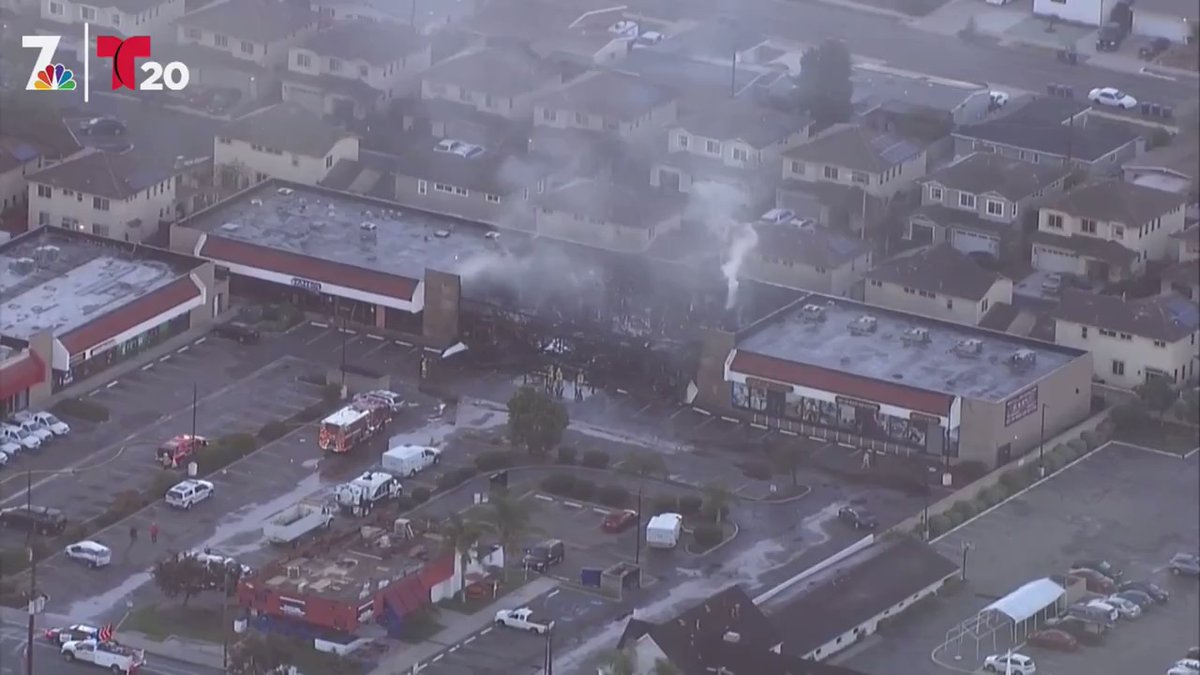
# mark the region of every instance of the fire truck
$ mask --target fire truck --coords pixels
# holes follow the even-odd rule
[[[318,431],[318,444],[322,450],[340,454],[348,452],[359,444],[371,438],[384,429],[392,417],[392,410],[384,400],[361,399],[338,410],[322,420]]]

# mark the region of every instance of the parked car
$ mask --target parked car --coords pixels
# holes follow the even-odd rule
[[[21,411],[11,416],[8,423],[36,437],[42,444],[46,444],[53,439],[55,434],[50,430],[35,420],[32,414],[27,411]]]
[[[51,432],[54,436],[65,436],[70,434],[71,430],[70,426],[51,413],[43,411],[32,414],[34,421]]]
[[[84,540],[67,546],[64,551],[68,558],[79,561],[94,569],[107,566],[111,563],[111,549],[97,542],[89,540]]]
[[[89,136],[98,136],[113,137],[126,135],[127,131],[126,125],[119,119],[112,117],[96,117],[85,121],[80,127],[81,132]]]
[[[1096,48],[1098,51],[1111,52],[1118,51],[1127,34],[1125,29],[1119,22],[1113,21],[1109,21],[1100,27],[1097,36]]]
[[[63,512],[57,509],[35,505],[20,505],[0,510],[0,523],[3,527],[17,529],[35,534],[46,535],[56,535],[61,533],[65,528],[67,520]]]
[[[1088,622],[1080,618],[1068,616],[1054,621],[1050,624],[1053,628],[1066,632],[1076,639],[1081,645],[1096,646],[1104,644],[1105,629],[1099,625]]]
[[[791,220],[795,217],[795,213],[792,209],[778,208],[773,208],[760,216],[760,220],[770,223],[777,224],[785,223]]]
[[[1071,569],[1089,569],[1100,573],[1115,581],[1119,581],[1123,576],[1123,572],[1106,560],[1079,560],[1072,563]]]
[[[991,655],[986,658],[984,664],[984,671],[1009,675],[1034,675],[1036,671],[1036,664],[1032,657],[1022,654],[1013,652],[1013,653]]]
[[[878,525],[878,520],[870,513],[864,509],[857,507],[846,506],[838,510],[838,518],[850,524],[856,529],[863,530],[874,530]]]
[[[1140,617],[1142,613],[1142,609],[1139,603],[1133,601],[1118,594],[1114,594],[1105,599],[1103,602],[1115,608],[1121,618],[1132,619]]]
[[[1108,87],[1094,89],[1089,92],[1088,98],[1093,104],[1124,109],[1130,109],[1135,108],[1138,104],[1137,99],[1116,88]]]
[[[10,458],[14,457],[22,452],[23,446],[13,441],[3,437],[0,437],[0,452]]]
[[[1200,659],[1185,658],[1178,661],[1174,664],[1174,667],[1188,669],[1193,672],[1200,673]]]
[[[1149,595],[1143,592],[1134,590],[1128,590],[1126,591],[1120,591],[1112,597],[1121,599],[1134,604],[1140,608],[1144,612],[1153,606],[1156,602]]]
[[[373,402],[385,405],[394,413],[400,412],[405,406],[404,398],[398,393],[388,390],[374,390],[355,395],[355,402]]]
[[[1037,632],[1031,635],[1028,640],[1029,644],[1059,651],[1073,652],[1079,649],[1079,641],[1071,634],[1063,630],[1053,628],[1049,628]]]
[[[1167,671],[1166,675],[1197,675],[1200,671],[1186,666],[1175,665]]]
[[[1190,659],[1195,659],[1200,660],[1200,646],[1195,646],[1188,649],[1185,658]]]
[[[1139,57],[1144,60],[1151,61],[1156,59],[1170,48],[1171,44],[1170,40],[1162,37],[1158,37],[1139,48]]]
[[[215,488],[213,483],[207,480],[189,479],[176,484],[165,493],[165,503],[171,507],[188,510],[195,505],[213,496]]]
[[[52,628],[45,631],[44,636],[48,641],[60,647],[64,644],[68,642],[91,639],[95,639],[99,635],[100,629],[86,624],[77,624],[61,628]]]
[[[612,533],[618,533],[623,531],[634,525],[638,519],[638,515],[636,511],[628,510],[618,510],[608,513],[604,518],[602,524],[602,528],[605,532]]]
[[[1069,575],[1083,579],[1086,584],[1086,589],[1091,592],[1109,595],[1116,592],[1117,589],[1115,583],[1108,577],[1094,570],[1086,569],[1071,569]]]
[[[38,437],[19,427],[9,424],[0,424],[0,440],[3,440],[20,445],[25,450],[36,450],[41,448],[42,444]]]
[[[1197,555],[1184,553],[1176,553],[1169,562],[1168,566],[1172,574],[1179,575],[1200,576],[1200,559]]]
[[[539,572],[544,572],[550,567],[561,563],[565,557],[565,545],[561,540],[551,539],[540,543],[526,550],[522,560],[523,567]]]
[[[1152,582],[1138,581],[1129,581],[1121,583],[1118,587],[1118,591],[1122,592],[1132,590],[1140,591],[1148,595],[1158,604],[1164,604],[1169,601],[1170,596],[1168,592]]]
[[[1119,610],[1114,605],[1102,600],[1092,600],[1085,604],[1088,607],[1105,613],[1108,617],[1110,621],[1115,622],[1122,616]]]
[[[245,323],[233,321],[217,325],[213,330],[213,334],[217,336],[237,341],[242,344],[257,344],[260,340],[261,336],[259,330]]]

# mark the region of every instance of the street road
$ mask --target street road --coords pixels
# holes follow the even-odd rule
[[[25,627],[12,624],[2,624],[0,628],[0,675],[26,675],[24,658],[27,635]],[[54,646],[39,638],[35,640],[34,666],[36,675],[85,675],[104,671],[89,665],[65,663]],[[218,670],[193,665],[159,656],[150,656],[146,666],[138,672],[147,675],[218,675]]]
[[[1059,63],[1049,51],[1002,47],[986,44],[973,44],[907,27],[898,19],[805,0],[640,0],[629,4],[648,6],[647,13],[666,12],[697,18],[725,15],[736,17],[737,24],[771,35],[804,43],[816,43],[828,38],[839,38],[845,41],[856,56],[881,60],[893,67],[958,80],[987,83],[999,87],[1042,92],[1049,83],[1072,85],[1078,93],[1100,86],[1114,86],[1127,91],[1140,100],[1179,106],[1197,97],[1195,82],[1162,80],[1138,74],[1124,73],[1086,65],[1071,66]]]

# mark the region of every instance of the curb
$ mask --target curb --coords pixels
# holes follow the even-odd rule
[[[695,553],[690,550],[690,545],[684,547],[685,554],[693,558],[702,558],[712,554],[734,541],[740,532],[740,527],[736,521],[728,521],[733,525],[734,529],[733,533],[727,538],[720,542],[716,545],[700,553]]]

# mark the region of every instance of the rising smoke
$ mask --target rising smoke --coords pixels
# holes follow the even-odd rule
[[[746,257],[756,246],[758,242],[758,236],[752,224],[739,224],[732,229],[727,260],[720,266],[727,285],[726,309],[732,309],[736,303],[739,284],[739,274]]]
[[[738,278],[747,255],[754,249],[758,242],[758,237],[752,225],[744,223],[745,211],[750,200],[743,192],[730,185],[712,182],[701,182],[692,185],[685,217],[690,221],[702,223],[713,238],[713,242],[724,251],[721,272],[727,286],[726,309],[731,309],[736,305],[739,283]]]

